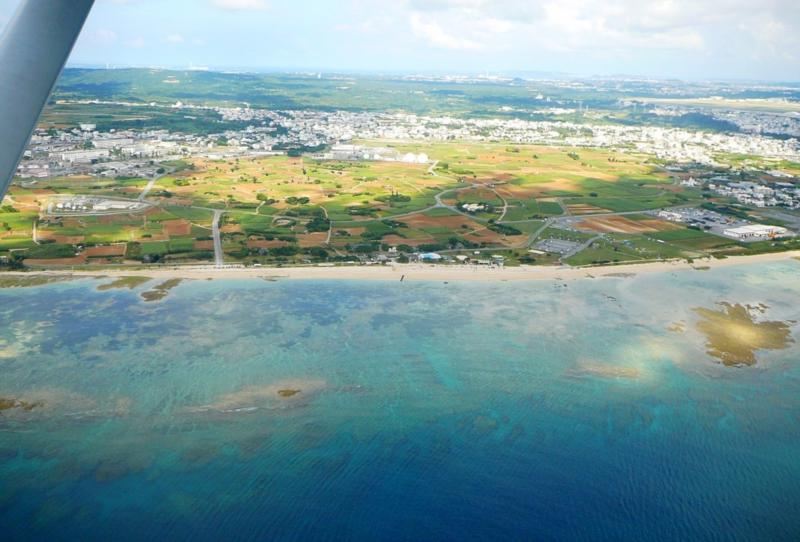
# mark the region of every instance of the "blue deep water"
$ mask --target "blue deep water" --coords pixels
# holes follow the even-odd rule
[[[515,283],[405,283],[338,281],[185,281],[160,302],[144,303],[139,294],[146,289],[97,291],[107,280],[86,280],[0,291],[0,397],[36,404],[30,411],[18,408],[0,412],[0,531],[4,540],[297,540],[800,540],[800,347],[759,351],[753,367],[725,367],[707,353],[706,339],[696,328],[698,307],[713,308],[721,302],[766,306],[762,319],[800,322],[800,261],[624,277]],[[800,339],[800,326],[792,322],[792,337]]]

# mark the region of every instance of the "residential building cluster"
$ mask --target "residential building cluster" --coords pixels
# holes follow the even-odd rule
[[[399,162],[411,164],[425,164],[429,163],[429,156],[425,153],[401,153],[394,149],[387,147],[368,147],[359,145],[345,144],[337,144],[330,147],[329,151],[313,154],[313,157],[323,160],[356,161],[372,161]]]
[[[581,147],[601,147],[650,154],[669,162],[717,166],[715,156],[722,153],[752,155],[779,160],[800,161],[800,144],[797,139],[777,139],[754,134],[728,134],[672,128],[507,119],[477,119],[419,116],[413,114],[307,110],[277,111],[241,107],[237,108],[213,108],[222,122],[242,124],[240,129],[222,131],[216,134],[193,134],[170,132],[166,130],[127,130],[100,132],[92,125],[83,125],[70,130],[37,131],[19,169],[19,176],[30,178],[47,177],[76,173],[103,176],[152,176],[157,168],[155,162],[187,156],[199,156],[215,159],[266,154],[294,149],[305,150],[326,148],[319,157],[331,159],[364,159],[364,153],[372,153],[366,159],[384,159],[425,163],[427,156],[400,156],[390,149],[377,150],[351,146],[353,140],[447,141],[452,140],[503,142]],[[189,115],[194,110],[211,108],[177,103],[168,107]]]
[[[800,185],[781,181],[767,183],[743,181],[732,181],[727,177],[719,176],[713,178],[708,184],[709,189],[720,195],[733,198],[745,205],[759,208],[770,207],[786,207],[792,209],[800,209]]]
[[[728,122],[735,126],[741,131],[748,134],[759,134],[794,137],[800,138],[800,112],[784,112],[754,111],[720,108],[703,108],[683,106],[659,106],[650,110],[654,115],[677,117],[692,113],[698,113],[707,115],[714,119]]]
[[[757,224],[744,220],[724,215],[707,209],[686,207],[662,210],[654,213],[658,217],[672,222],[681,223],[720,236],[743,242],[755,242],[795,236],[794,232],[783,227],[763,224]]]

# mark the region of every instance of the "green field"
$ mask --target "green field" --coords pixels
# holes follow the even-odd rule
[[[551,99],[568,108],[583,106],[605,113],[598,122],[685,127],[712,130],[729,130],[725,123],[709,122],[710,117],[699,114],[668,117],[633,112],[619,102],[638,95],[637,100],[654,103],[663,96],[662,84],[644,85],[637,83],[630,87],[598,84],[566,86],[557,82],[516,80],[475,82],[470,84],[449,81],[413,80],[394,76],[289,74],[225,73],[152,69],[126,69],[100,70],[67,68],[63,73],[43,120],[46,126],[74,125],[83,122],[96,123],[101,130],[162,128],[193,133],[216,133],[241,127],[234,122],[223,123],[214,111],[195,110],[191,120],[167,107],[178,101],[200,105],[219,105],[240,106],[244,101],[254,107],[281,110],[301,109],[367,111],[403,111],[421,114],[581,122],[585,117],[578,113],[556,115],[551,112]],[[727,98],[726,106],[749,110],[789,111],[797,108],[800,91],[797,87],[787,88],[785,84],[771,89],[765,87],[755,91],[721,86],[713,91]],[[707,85],[682,82],[673,104],[702,107],[720,107],[720,100],[704,101],[709,91]],[[120,101],[134,106],[94,104],[89,108],[66,102],[77,100]],[[746,100],[742,98],[788,98],[796,102]]]
[[[342,162],[283,156],[221,160],[190,158],[169,166],[172,172],[157,181],[147,200],[154,206],[147,212],[115,216],[47,217],[39,212],[53,195],[79,194],[136,198],[147,180],[80,177],[46,179],[33,184],[14,184],[0,214],[0,255],[16,260],[58,258],[81,253],[88,247],[127,244],[124,257],[116,252],[100,261],[184,262],[212,260],[212,210],[221,210],[222,242],[226,261],[252,263],[300,263],[354,260],[396,248],[403,254],[432,250],[452,254],[477,250],[506,251],[510,262],[554,263],[554,256],[533,257],[526,251],[540,239],[557,238],[583,242],[598,235],[550,227],[540,232],[546,220],[568,214],[584,217],[624,212],[629,222],[653,220],[636,212],[678,205],[698,205],[706,201],[698,191],[685,190],[647,156],[599,149],[457,142],[420,144],[374,141],[361,144],[393,147],[399,152],[427,153],[437,166],[391,162]],[[606,234],[567,262],[574,265],[696,256],[746,250],[736,243],[703,232],[664,226],[661,230],[643,229],[641,234]],[[37,224],[39,246],[33,241],[33,223]],[[482,206],[473,213],[463,206],[471,204]]]

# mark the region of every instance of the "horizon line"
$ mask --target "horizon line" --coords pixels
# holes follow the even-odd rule
[[[302,67],[209,66],[192,65],[184,66],[162,66],[139,64],[126,64],[114,65],[106,63],[68,62],[65,69],[86,69],[102,71],[129,70],[189,71],[236,74],[275,74],[296,75],[300,74],[324,76],[329,75],[357,75],[421,77],[458,77],[485,78],[489,80],[494,77],[518,79],[523,75],[540,77],[540,80],[573,80],[608,79],[612,80],[627,79],[640,81],[645,80],[664,82],[669,81],[692,83],[708,82],[719,83],[757,83],[775,85],[800,85],[800,80],[764,79],[741,77],[711,77],[705,78],[680,76],[635,74],[631,73],[601,74],[584,74],[568,72],[541,70],[453,71],[428,69],[419,71],[399,69],[395,70],[384,70],[364,68],[360,69],[352,68],[329,69]]]

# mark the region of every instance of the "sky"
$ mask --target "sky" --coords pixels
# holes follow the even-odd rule
[[[239,68],[282,71],[446,73],[557,73],[579,75],[630,75],[692,79],[718,79],[800,81],[800,0],[290,0],[98,0],[70,61],[72,65]],[[8,21],[21,0],[0,0],[0,26]]]

